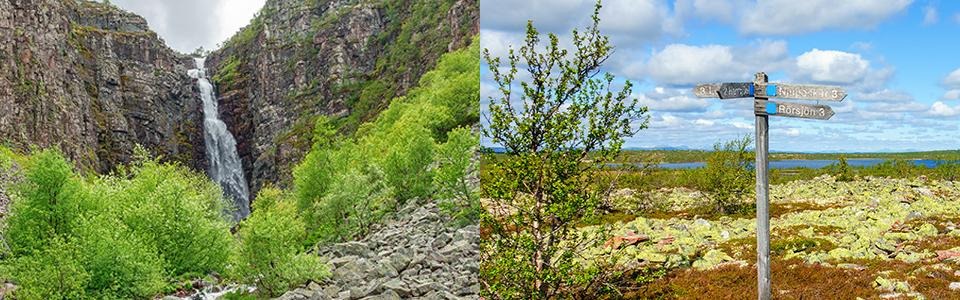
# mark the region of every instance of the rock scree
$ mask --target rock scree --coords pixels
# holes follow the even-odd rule
[[[433,201],[411,201],[395,214],[394,220],[386,221],[361,240],[322,246],[315,253],[330,258],[328,264],[333,276],[322,282],[314,282],[287,292],[277,299],[291,300],[300,299],[479,299],[480,286],[477,275],[479,271],[479,226],[474,224],[457,229],[451,225],[447,216],[441,213]]]

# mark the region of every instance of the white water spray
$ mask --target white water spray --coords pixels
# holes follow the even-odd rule
[[[213,87],[206,77],[205,68],[205,58],[195,58],[196,68],[188,71],[189,76],[196,79],[201,93],[201,98],[203,103],[205,148],[209,163],[208,173],[213,180],[219,183],[226,194],[233,198],[236,208],[234,215],[235,220],[241,220],[250,213],[249,200],[249,191],[243,171],[241,162],[237,153],[236,142],[234,138],[223,121],[219,118],[218,105],[214,96]]]

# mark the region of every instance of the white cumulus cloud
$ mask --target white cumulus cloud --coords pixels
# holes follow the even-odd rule
[[[652,111],[681,112],[704,112],[711,104],[708,100],[692,97],[689,92],[678,89],[670,89],[661,87],[657,87],[651,91],[638,96],[637,97],[639,104],[646,106]]]
[[[933,103],[933,104],[928,112],[931,115],[939,117],[951,117],[960,115],[960,106],[953,107],[946,104],[940,101]]]
[[[785,133],[788,136],[795,137],[800,135],[801,133],[799,129],[797,128],[790,128],[786,130]]]
[[[942,83],[948,90],[942,98],[946,100],[960,100],[960,67],[946,76]]]
[[[669,12],[664,2],[653,0],[635,0],[633,1],[605,1],[600,12],[601,23],[599,28],[606,33],[612,35],[616,41],[620,41],[619,46],[624,47],[622,42],[647,41],[656,39],[665,33],[679,31],[679,25],[672,20]]]
[[[943,81],[943,84],[949,87],[960,88],[960,68],[958,68],[950,73]]]
[[[850,84],[862,80],[868,73],[870,67],[870,63],[857,54],[833,50],[820,50],[816,48],[808,52],[801,54],[797,59],[797,69],[799,74],[814,81],[832,83]]]
[[[759,40],[742,49],[724,45],[708,45],[698,46],[682,44],[671,44],[658,51],[653,52],[644,69],[647,75],[660,83],[678,85],[688,85],[705,82],[744,80],[751,79],[754,72],[761,71],[770,72],[782,68],[788,57],[786,43],[782,41]]]
[[[806,33],[829,29],[870,29],[905,9],[911,4],[912,0],[839,1],[831,0],[767,0],[757,2],[756,6],[748,9],[740,23],[740,29],[743,33],[776,35]]]

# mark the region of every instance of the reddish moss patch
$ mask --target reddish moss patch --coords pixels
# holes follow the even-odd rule
[[[929,217],[925,217],[914,219],[903,224],[905,226],[911,228],[918,228],[922,225],[928,223],[933,225],[937,228],[940,233],[944,233],[948,231],[948,226],[952,224],[953,226],[960,227],[960,216],[931,216]]]
[[[948,269],[939,269],[933,266],[938,262],[934,260],[923,263],[908,263],[896,260],[854,260],[849,262],[868,268],[863,272],[871,273],[874,277],[881,276],[890,279],[894,279],[907,282],[913,291],[921,293],[928,299],[960,299],[960,292],[950,290],[948,285],[952,282],[960,281],[960,276],[954,275],[953,264],[942,264]]]
[[[735,259],[748,261],[756,259],[756,238],[751,236],[742,238],[732,239],[720,244],[717,248]]]
[[[779,257],[791,252],[827,252],[837,247],[828,240],[816,238],[806,238],[794,236],[781,236],[774,234],[771,239],[770,249],[772,257]],[[741,260],[752,261],[756,259],[756,240],[754,236],[732,239],[720,244],[717,248],[735,259]]]
[[[621,288],[626,299],[754,299],[756,294],[756,269],[752,266],[744,266],[728,265],[709,270],[698,270],[690,269],[674,272],[645,286]],[[772,287],[774,298],[779,299],[853,299],[857,297],[868,298],[879,294],[873,287],[874,276],[872,272],[860,271],[806,264],[799,260],[775,260],[771,266]]]
[[[916,246],[920,249],[926,249],[931,251],[940,250],[945,250],[950,249],[956,247],[960,247],[960,237],[949,235],[943,234],[939,235],[909,242],[908,245]]]

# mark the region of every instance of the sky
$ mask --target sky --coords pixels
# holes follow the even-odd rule
[[[165,41],[168,46],[182,53],[191,53],[199,47],[209,50],[215,50],[218,44],[229,38],[241,28],[247,25],[255,14],[263,5],[266,0],[111,0],[111,3],[124,9],[142,16],[146,19],[151,29],[158,33]]]
[[[714,143],[754,133],[753,99],[702,99],[694,97],[691,88],[698,83],[752,81],[754,72],[766,71],[771,82],[843,86],[848,95],[841,103],[821,101],[837,113],[827,121],[770,116],[770,151],[793,151],[880,152],[960,149],[960,42],[956,38],[960,28],[960,1],[877,0],[873,1],[793,0],[750,1],[746,0],[604,0],[601,12],[601,32],[609,36],[616,50],[602,70],[634,83],[633,96],[649,108],[649,128],[626,140],[625,147],[648,148],[670,147],[710,149]],[[523,41],[526,21],[531,19],[541,33],[554,32],[569,46],[570,29],[587,26],[594,2],[577,0],[481,0],[481,47],[489,49],[494,56],[504,56],[511,45],[518,47]],[[481,67],[481,112],[485,114],[491,97],[499,93],[483,60]]]

